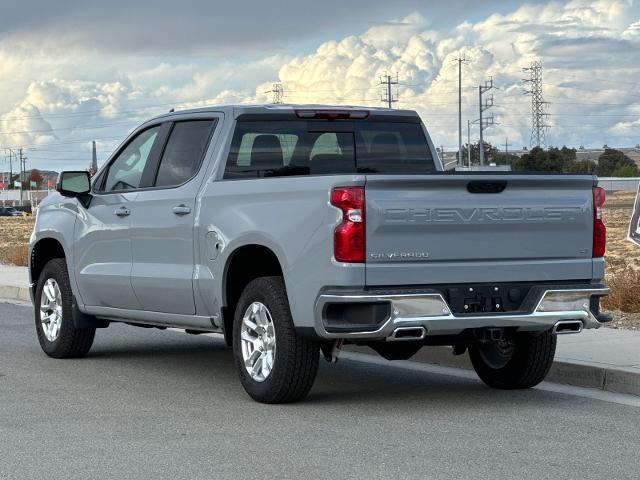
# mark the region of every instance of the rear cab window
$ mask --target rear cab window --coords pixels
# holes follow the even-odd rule
[[[397,174],[425,174],[437,171],[421,123],[411,122],[349,121],[297,120],[275,120],[271,121],[237,121],[224,174],[225,179],[272,177],[299,175],[318,175],[360,173]]]

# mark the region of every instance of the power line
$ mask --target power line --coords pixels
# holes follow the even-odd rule
[[[532,126],[530,144],[531,147],[537,146],[538,147],[546,148],[546,142],[545,131],[547,127],[545,123],[545,118],[547,115],[545,108],[548,102],[544,102],[542,87],[542,63],[539,61],[533,61],[529,67],[522,70],[530,73],[530,78],[524,80],[525,84],[530,84],[530,89],[526,93],[532,96]]]
[[[133,125],[137,125],[140,123],[136,121],[129,121],[127,122],[120,122],[107,124],[97,125],[91,125],[68,127],[57,128],[53,129],[53,128],[45,130],[30,130],[18,131],[0,132],[0,135],[13,135],[35,133],[44,133],[53,134],[57,131],[80,130],[96,129],[105,128],[116,126]]]
[[[617,79],[615,80],[602,78],[590,77],[587,81],[581,78],[575,74],[566,73],[558,69],[550,69],[553,71],[559,71],[563,77],[567,77],[565,76],[576,78],[580,81],[589,82],[596,81],[609,83],[616,84],[621,84],[632,85],[638,87],[638,81],[626,81]]]
[[[23,144],[22,147],[27,148],[33,147],[48,146],[75,145],[74,144],[88,143],[93,140],[112,141],[122,141],[124,137],[120,136],[106,137],[93,138],[81,139],[72,141],[56,142],[44,142],[28,144]],[[9,147],[18,148],[15,146],[11,146]]]

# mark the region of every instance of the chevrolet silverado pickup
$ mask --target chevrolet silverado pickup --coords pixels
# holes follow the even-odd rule
[[[261,106],[240,105],[171,112],[150,120],[133,131],[92,179],[85,171],[62,172],[55,191],[41,203],[30,243],[29,267],[38,341],[46,354],[55,358],[82,357],[90,351],[96,330],[118,321],[141,327],[180,328],[191,334],[215,332],[223,335],[232,350],[242,386],[253,399],[266,403],[292,402],[306,397],[313,385],[321,355],[335,362],[344,343],[368,346],[388,360],[408,359],[424,346],[451,346],[455,355],[467,352],[478,375],[490,387],[505,389],[530,388],[543,380],[553,362],[557,336],[599,327],[610,318],[599,311],[599,299],[609,291],[603,283],[606,233],[601,216],[605,195],[593,175],[554,175],[500,172],[445,172],[426,128],[414,110],[281,105]]]

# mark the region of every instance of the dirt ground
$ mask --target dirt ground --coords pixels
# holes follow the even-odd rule
[[[0,263],[19,265],[19,266],[26,265],[27,247],[32,229],[33,229],[34,217],[0,217]]]
[[[626,239],[630,220],[632,213],[635,196],[635,192],[623,192],[616,194],[609,194],[605,205],[604,216],[604,220],[607,230],[607,250],[606,257],[608,273],[617,272],[626,268],[631,268],[635,270],[640,270],[640,246],[637,246]]]
[[[612,295],[603,302],[604,308],[614,313],[615,320],[609,325],[614,328],[640,329],[640,247],[626,240],[627,232],[635,198],[635,192],[620,192],[608,195],[604,213],[604,219],[607,230],[607,282],[611,285]],[[26,265],[27,245],[33,225],[34,217],[13,218],[9,217],[0,217],[0,263]]]
[[[609,325],[614,328],[622,328],[640,330],[640,247],[626,240],[636,194],[635,192],[619,192],[614,194],[608,194],[604,212],[604,220],[607,230],[606,272],[607,282],[611,288],[611,295],[603,301],[604,308],[614,313],[614,321]]]

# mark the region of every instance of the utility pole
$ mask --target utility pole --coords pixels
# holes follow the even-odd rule
[[[283,102],[283,98],[284,94],[283,87],[282,83],[277,82],[279,83],[273,83],[272,85],[272,89],[264,93],[271,93],[272,95],[272,103],[275,104],[282,104]]]
[[[383,75],[380,79],[380,84],[383,85],[383,93],[381,96],[381,100],[383,103],[387,103],[389,109],[392,109],[392,104],[398,102],[398,97],[397,92],[395,96],[392,93],[392,85],[396,85],[399,83],[398,78],[397,72],[395,79],[387,74]]]
[[[13,174],[12,165],[13,165],[12,161],[12,157],[15,155],[17,161],[17,155],[13,150],[12,148],[4,148],[6,149],[4,150],[9,152],[9,163],[10,167],[9,174],[9,183],[13,182],[12,178]]]
[[[460,57],[455,60],[458,64],[458,118],[459,136],[457,161],[459,165],[463,165],[462,156],[462,64],[467,62],[466,57],[460,58]]]
[[[467,134],[467,154],[468,166],[470,169],[471,165],[471,152],[470,131],[470,127],[471,123],[469,119],[467,122],[468,123]]]
[[[546,128],[549,126],[545,124],[545,118],[548,114],[545,111],[548,102],[544,102],[542,87],[542,63],[539,61],[534,61],[529,68],[523,68],[523,72],[530,72],[530,78],[522,80],[529,88],[525,93],[532,96],[532,126],[530,143],[530,147],[537,147],[546,148]]]
[[[511,145],[509,144],[508,143],[508,138],[505,138],[505,155],[508,160],[508,147]]]
[[[19,157],[20,175],[19,179],[20,183],[20,206],[24,205],[23,204],[23,178],[24,174],[23,161],[23,151],[21,147],[18,151],[19,153]]]
[[[486,123],[483,117],[483,112],[494,106],[493,95],[483,103],[483,94],[492,89],[493,87],[493,80],[491,76],[490,81],[485,81],[485,85],[479,85],[479,118],[480,140],[479,146],[480,166],[484,166],[485,163],[484,158],[484,152],[483,129],[494,124],[493,116],[486,119]]]

